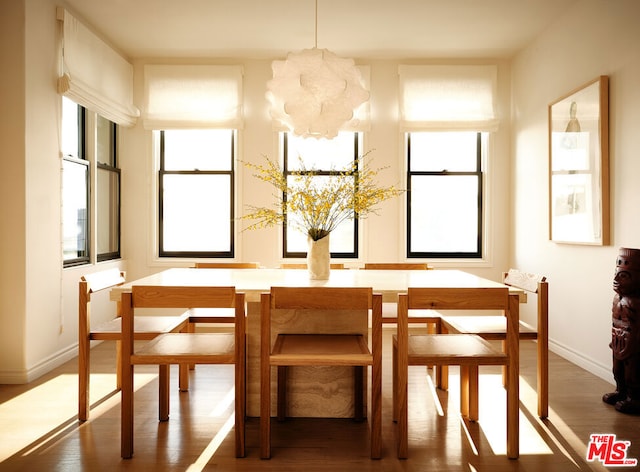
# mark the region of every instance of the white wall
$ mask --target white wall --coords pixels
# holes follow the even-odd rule
[[[512,183],[514,231],[512,261],[514,266],[548,275],[550,286],[550,333],[552,349],[605,379],[611,380],[610,327],[611,323],[612,283],[618,247],[640,247],[640,221],[637,216],[640,205],[640,160],[638,156],[638,127],[640,123],[640,44],[640,3],[635,0],[583,0],[542,34],[528,47],[517,55],[512,64],[513,96],[513,161]],[[548,240],[548,162],[547,107],[549,103],[600,75],[608,75],[610,79],[610,128],[611,246],[602,247],[556,244]],[[524,314],[531,318],[531,311]]]
[[[59,64],[56,7],[59,2],[52,0],[18,0],[0,3],[0,55],[3,72],[0,76],[0,137],[3,143],[0,179],[0,195],[4,203],[0,208],[0,383],[23,383],[34,379],[77,354],[78,281],[82,274],[111,266],[125,266],[120,262],[62,270],[60,203],[61,164],[59,157],[60,97],[55,90]],[[114,305],[104,296],[99,296],[94,308],[94,319],[98,322],[113,314]]]
[[[25,148],[24,132],[25,128],[24,89],[25,72],[24,65],[24,27],[25,15],[23,2],[0,2],[0,68],[3,72],[0,76],[0,101],[2,109],[0,113],[0,132],[2,172],[0,172],[0,199],[4,202],[0,207],[0,370],[2,378],[20,380],[24,364],[25,310],[25,168],[23,159]]]

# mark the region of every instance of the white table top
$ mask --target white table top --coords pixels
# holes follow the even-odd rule
[[[332,270],[328,280],[311,280],[306,269],[218,269],[172,268],[125,284],[111,290],[111,300],[119,300],[121,293],[130,291],[133,285],[183,286],[234,286],[237,291],[245,293],[248,301],[258,301],[260,293],[269,291],[272,286],[306,287],[310,286],[345,287],[372,287],[375,292],[382,293],[384,300],[395,301],[397,294],[405,291],[410,287],[459,288],[489,288],[504,287],[503,284],[457,270],[346,270],[338,269]]]

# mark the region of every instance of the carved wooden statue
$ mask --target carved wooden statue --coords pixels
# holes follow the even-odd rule
[[[620,248],[616,264],[616,269],[613,284],[613,288],[616,293],[613,300],[612,315],[612,340],[610,345],[613,356],[613,372],[616,385],[616,391],[603,395],[603,401],[609,404],[615,405],[616,410],[625,413],[640,413],[640,249]]]

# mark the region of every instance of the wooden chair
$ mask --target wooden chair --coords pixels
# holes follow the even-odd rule
[[[271,366],[278,366],[278,417],[286,417],[286,366],[354,366],[357,373],[354,385],[354,418],[362,418],[364,406],[363,401],[366,389],[363,389],[364,368],[372,365],[370,414],[371,444],[371,459],[381,458],[382,333],[381,316],[382,298],[380,294],[373,294],[371,288],[343,288],[315,287],[295,288],[273,287],[270,292],[261,295],[261,364],[260,416],[261,458],[268,459],[271,455]],[[364,317],[371,308],[373,322],[370,345],[363,334],[326,332],[300,334],[290,333],[272,333],[272,311],[277,309],[294,310],[321,310],[329,316],[333,314],[344,316],[344,310],[361,311]]]
[[[78,328],[79,336],[78,377],[78,419],[83,422],[89,419],[90,411],[90,363],[91,341],[116,341],[116,369],[116,389],[120,389],[121,383],[120,357],[121,353],[121,329],[120,306],[116,311],[116,317],[97,326],[91,327],[91,298],[93,294],[123,284],[125,280],[124,273],[115,268],[82,276],[79,285],[79,324]],[[150,340],[163,333],[183,331],[187,329],[188,319],[185,314],[177,316],[145,316],[135,317],[134,324],[134,336],[136,340]]]
[[[132,293],[122,293],[123,331],[122,362],[121,451],[122,458],[131,458],[133,454],[134,432],[134,400],[133,383],[134,365],[147,364],[157,365],[164,374],[160,381],[168,383],[170,364],[235,364],[235,457],[245,457],[246,375],[246,339],[245,294],[236,292],[234,287],[178,287],[132,286]],[[234,333],[170,333],[161,335],[134,351],[133,320],[136,308],[180,308],[188,306],[210,308],[233,308],[235,312]],[[169,419],[169,395],[160,398],[160,416]]]
[[[535,274],[526,273],[512,269],[503,275],[503,282],[507,285],[521,289],[530,294],[537,294],[537,326],[532,326],[522,321],[519,324],[519,340],[537,340],[537,378],[538,414],[540,418],[546,418],[548,414],[548,284],[545,277]],[[442,316],[442,332],[476,334],[487,340],[500,340],[504,344],[506,336],[506,321],[504,317],[499,315],[493,316],[453,316]]]
[[[468,334],[441,334],[409,335],[408,330],[408,311],[414,309],[472,309],[503,310],[510,322],[508,335],[511,347],[517,339],[518,296],[509,294],[507,287],[490,288],[469,288],[464,291],[438,288],[409,288],[407,293],[398,297],[398,332],[393,338],[393,418],[398,422],[397,449],[398,458],[408,458],[408,367],[419,365],[460,365],[460,407],[462,415],[472,421],[478,419],[478,397],[477,372],[480,365],[508,365],[507,402],[507,454],[509,458],[517,458],[519,454],[518,417],[519,388],[516,365],[518,361],[518,348],[511,348],[507,354],[492,347],[490,343],[476,335]]]
[[[282,269],[307,269],[307,264],[305,263],[282,263],[278,266]],[[344,263],[330,263],[330,269],[345,269]]]

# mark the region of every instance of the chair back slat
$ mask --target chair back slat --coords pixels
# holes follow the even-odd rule
[[[195,268],[215,268],[238,269],[255,269],[260,268],[259,263],[255,262],[195,262]]]
[[[537,293],[538,289],[538,283],[546,281],[546,277],[538,274],[528,273],[515,269],[510,269],[506,274],[504,278],[504,283],[508,285],[528,291],[532,293]]]
[[[92,293],[125,283],[125,277],[123,272],[116,268],[115,268],[83,275],[80,280],[87,283],[87,290]]]
[[[504,310],[508,308],[508,297],[509,293],[507,287],[496,287],[492,288],[408,288],[408,303],[410,309],[456,310],[477,309],[499,309]]]
[[[153,308],[221,308],[234,306],[235,300],[235,287],[207,287],[185,286],[181,287],[133,286],[132,289],[134,306],[138,307]]]
[[[308,267],[306,263],[283,263],[278,266],[282,269],[307,269]],[[330,263],[330,269],[334,269],[338,270],[341,269],[345,269],[344,263]]]
[[[428,270],[429,268],[428,263],[365,263],[364,268],[366,270]]]
[[[271,306],[275,309],[324,309],[343,310],[358,309],[366,304],[370,309],[372,305],[372,288],[312,287],[271,287]]]

